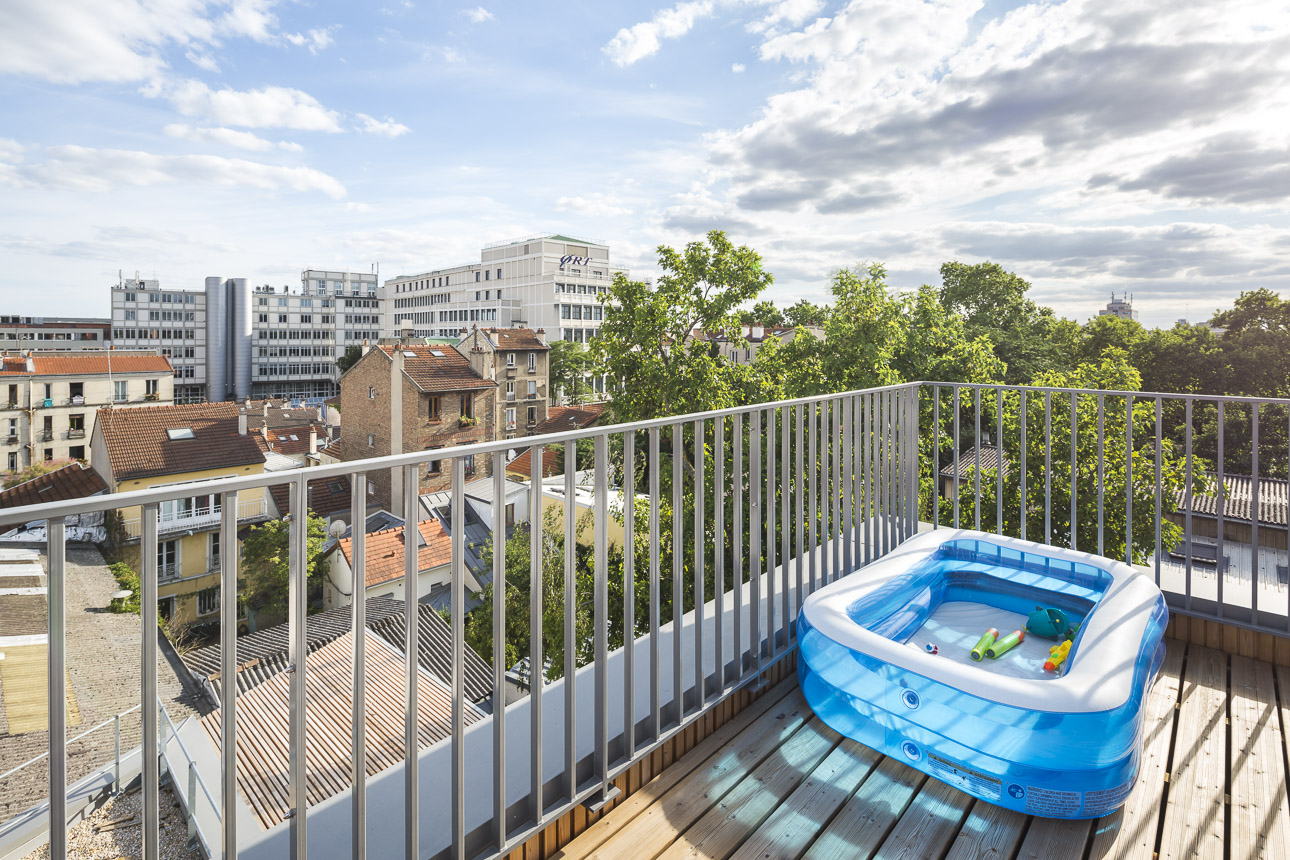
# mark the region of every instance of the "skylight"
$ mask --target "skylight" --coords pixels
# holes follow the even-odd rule
[[[433,356],[438,357],[442,357],[446,354],[444,352],[437,350],[431,350],[430,353]]]
[[[409,358],[413,358],[417,357],[415,352],[411,351],[404,351],[404,356]]]
[[[170,428],[165,431],[170,441],[184,439],[195,439],[194,431],[190,428]]]

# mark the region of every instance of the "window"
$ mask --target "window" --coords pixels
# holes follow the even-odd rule
[[[506,504],[505,511],[505,523],[507,526],[511,526],[515,524],[515,503]]]
[[[506,382],[506,399],[512,402],[515,398],[515,382]]]
[[[69,424],[69,431],[78,432],[83,435],[85,427],[84,426],[84,414],[71,414],[68,416]]]
[[[374,387],[369,386],[369,399],[375,400],[376,395],[376,391]]]
[[[537,384],[536,380],[528,380],[528,395],[530,399],[536,397],[537,393]]]
[[[81,446],[73,446],[69,447],[69,458],[77,460],[85,460],[85,448],[82,444]]]
[[[528,409],[528,425],[533,427],[537,422],[537,408],[531,405]]]
[[[184,427],[185,428],[168,428],[166,432],[168,439],[172,441],[190,439],[195,439],[193,429]]]
[[[506,365],[509,369],[515,367],[516,363],[516,358],[514,352],[508,352],[506,355]]]
[[[278,322],[284,324],[288,322],[288,314],[278,314]]]
[[[528,370],[531,374],[536,372],[536,362],[537,354],[531,351],[528,355]]]
[[[211,615],[217,613],[219,609],[220,587],[214,586],[197,592],[197,615],[202,616]]]
[[[491,280],[491,270],[485,270],[484,274],[485,276],[484,280],[487,281]]]
[[[137,312],[132,309],[124,311],[124,319],[128,321],[135,321],[137,318]]]
[[[18,470],[18,457],[17,452],[9,452],[8,457],[8,470],[12,472]]]
[[[158,380],[154,379],[145,380],[145,395],[157,396],[158,392]]]
[[[220,567],[220,559],[221,547],[220,532],[216,531],[209,533],[208,558],[208,569],[217,571]]]
[[[467,394],[460,397],[460,413],[463,418],[474,418],[474,401],[471,395]]]
[[[54,460],[54,453],[52,448],[44,448],[44,454],[43,458],[46,462]]]
[[[500,280],[502,277],[502,270],[503,269],[499,268],[496,271],[496,278]]]
[[[258,322],[268,324],[268,313],[258,313]]]
[[[434,422],[440,420],[440,398],[436,396],[432,396],[427,398],[426,416],[428,421]]]
[[[510,407],[505,410],[506,424],[506,430],[515,430],[516,410],[514,407]]]
[[[442,461],[436,460],[429,463],[427,467],[427,475],[438,475],[442,473]],[[426,450],[437,450],[443,447],[442,445],[437,445],[431,446]]]
[[[312,324],[312,314],[302,314],[300,320],[300,324]]]
[[[368,434],[367,439],[367,444],[369,448],[374,447],[375,439],[374,434]]]
[[[127,382],[123,380],[115,380],[113,383],[114,392],[113,393],[113,401],[118,403],[127,401],[128,397],[127,386]]]
[[[479,282],[481,278],[481,274],[478,270],[475,273],[475,282]]]

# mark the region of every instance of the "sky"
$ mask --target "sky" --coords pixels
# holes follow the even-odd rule
[[[941,262],[994,260],[1033,283],[1032,297],[1082,322],[1117,293],[1130,292],[1146,325],[1204,320],[1244,290],[1290,286],[1290,3],[1239,0],[1008,2],[1004,0],[690,0],[655,2],[373,0],[369,3],[278,0],[21,0],[0,3],[0,313],[108,316],[108,285],[136,272],[176,288],[198,288],[209,274],[298,288],[302,268],[379,270],[383,278],[478,260],[481,244],[556,231],[608,242],[613,260],[651,276],[659,244],[680,247],[715,227],[760,252],[776,280],[764,296],[780,304],[827,299],[830,276],[841,267],[881,262],[898,288],[938,283]]]

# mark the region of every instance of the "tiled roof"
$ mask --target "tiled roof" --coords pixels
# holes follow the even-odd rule
[[[350,481],[347,476],[338,476],[330,478],[310,480],[308,484],[309,496],[309,508],[315,515],[325,517],[341,512],[350,510],[352,502],[351,496],[352,492]],[[270,486],[269,490],[280,515],[285,516],[290,510],[290,487],[286,483]]]
[[[315,805],[348,789],[351,779],[353,661],[351,632],[308,655],[305,660],[306,712],[309,752],[304,789],[308,804]],[[239,697],[237,785],[260,826],[266,830],[284,821],[290,806],[288,746],[290,711],[286,706],[293,674],[280,672]],[[404,761],[405,658],[379,636],[368,636],[366,652],[367,751],[366,772],[370,777]],[[447,685],[423,671],[418,686],[418,748],[422,748],[451,735],[452,697]],[[219,750],[222,715],[218,710],[202,718],[201,724],[212,744]],[[474,707],[464,708],[464,721],[468,726],[482,719],[482,713]]]
[[[983,445],[980,449],[980,466],[982,470],[998,468],[1000,452],[997,447]],[[959,477],[963,478],[971,474],[976,465],[976,447],[959,454]],[[954,478],[954,465],[952,461],[940,471],[940,475],[943,477]],[[1002,470],[1005,477],[1009,472],[1008,461],[1004,458]]]
[[[253,437],[238,433],[238,407],[232,403],[209,403],[98,410],[96,432],[102,432],[106,444],[112,471],[117,481],[153,476],[174,474],[263,463],[264,457]],[[167,429],[191,428],[194,438],[172,440],[168,438]]]
[[[17,375],[29,375],[26,357],[20,356],[0,356],[0,375],[6,376]]]
[[[548,418],[534,429],[532,435],[538,435],[586,428],[595,424],[603,414],[605,407],[601,404],[590,404],[578,407],[551,407],[548,411]]]
[[[91,469],[78,463],[71,463],[58,469],[0,492],[0,508],[4,508],[87,497],[103,492],[107,489],[107,485],[99,475]]]
[[[366,534],[366,587],[371,587],[395,580],[404,575],[404,526]],[[418,553],[418,571],[425,571],[448,564],[451,560],[451,544],[449,536],[437,520],[428,520],[417,524],[422,540]],[[339,540],[340,549],[349,565],[353,566],[353,537]]]
[[[419,635],[418,644],[420,666],[447,684],[452,683],[452,630],[432,605],[420,604],[418,608],[419,620]],[[492,668],[468,645],[464,650],[464,683],[466,697],[474,702],[482,702],[491,698],[494,687]],[[402,653],[406,637],[406,625],[403,613],[389,615],[369,623],[369,627]]]
[[[1262,525],[1287,526],[1288,522],[1288,510],[1290,503],[1288,496],[1288,481],[1281,479],[1261,478],[1258,483],[1259,496],[1258,505],[1258,522]],[[1253,495],[1254,483],[1249,475],[1224,475],[1223,514],[1226,520],[1250,522],[1253,511]],[[1218,516],[1217,475],[1213,472],[1207,472],[1208,483],[1214,489],[1211,494],[1200,493],[1193,487],[1191,511],[1195,515],[1213,517]],[[1175,494],[1180,515],[1186,513],[1186,497],[1184,487]]]
[[[291,406],[289,402],[271,400],[245,400],[242,405],[246,408],[250,427],[257,428],[265,426],[275,429],[306,426],[319,423],[319,410],[313,407],[301,406]],[[268,407],[266,419],[265,410],[266,404]]]
[[[528,448],[508,464],[506,468],[507,473],[513,473],[532,477],[532,449]],[[556,447],[547,445],[543,449],[543,472],[542,477],[550,477],[559,474],[559,455]]]
[[[496,388],[496,382],[484,378],[474,371],[467,358],[453,348],[415,345],[382,345],[378,348],[387,356],[393,356],[396,349],[404,354],[404,372],[422,392],[458,391]]]
[[[527,328],[488,328],[483,330],[496,345],[499,350],[549,350],[549,346],[541,341],[534,330]]]
[[[99,351],[94,353],[69,355],[33,354],[32,359],[35,375],[76,375],[142,373],[173,374],[173,368],[168,359],[160,355],[124,355],[109,351]]]
[[[329,440],[328,430],[324,424],[272,428],[271,426],[263,429],[258,435],[267,442],[269,450],[288,455],[308,453],[309,433],[311,429],[315,432],[318,446],[325,447]]]

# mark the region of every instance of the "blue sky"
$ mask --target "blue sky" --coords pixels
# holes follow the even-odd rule
[[[368,4],[258,0],[53,0],[0,4],[0,309],[7,313],[107,315],[106,291],[119,269],[159,277],[168,286],[197,287],[207,274],[296,287],[302,267],[380,269],[384,276],[474,260],[483,243],[552,229],[607,240],[617,260],[649,275],[657,244],[681,245],[715,226],[760,251],[777,280],[767,295],[781,302],[825,298],[831,271],[869,260],[886,263],[899,287],[936,282],[940,262],[994,260],[1032,280],[1036,299],[1085,320],[1113,291],[1131,291],[1147,324],[1202,318],[1246,288],[1286,286],[1290,268],[1290,8],[1280,2],[983,2],[979,0],[683,0],[671,3],[459,3],[389,0]]]

